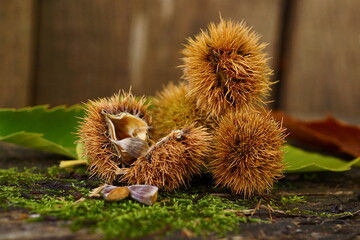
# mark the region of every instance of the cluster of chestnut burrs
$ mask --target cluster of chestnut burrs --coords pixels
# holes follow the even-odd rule
[[[280,123],[274,120],[262,106],[270,90],[271,83],[269,79],[272,72],[267,63],[267,58],[263,51],[265,44],[259,43],[259,36],[243,24],[221,19],[219,24],[210,23],[209,27],[194,38],[189,38],[183,52],[183,80],[176,84],[170,83],[154,98],[136,97],[129,92],[122,91],[110,97],[89,101],[85,106],[86,114],[79,128],[80,141],[85,158],[89,160],[89,172],[99,177],[109,184],[117,181],[129,185],[152,185],[167,192],[188,185],[192,177],[203,172],[211,172],[216,186],[226,187],[236,194],[242,194],[247,197],[263,193],[271,189],[275,181],[281,177],[284,167],[282,160],[282,147],[285,135]]]

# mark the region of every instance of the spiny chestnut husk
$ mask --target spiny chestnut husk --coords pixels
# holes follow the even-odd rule
[[[222,117],[219,123],[219,127],[215,129],[213,158],[210,164],[210,169],[217,185],[230,188],[231,191],[237,194],[242,194],[246,197],[250,197],[256,193],[261,194],[271,189],[275,181],[283,176],[282,174],[284,167],[282,160],[283,153],[282,148],[285,136],[285,130],[280,123],[275,120],[268,114],[267,115],[252,111],[243,111],[241,112],[231,112]]]
[[[109,98],[101,98],[97,100],[91,101],[85,104],[85,116],[79,128],[78,134],[80,139],[79,141],[82,145],[85,159],[89,159],[89,170],[92,175],[96,175],[108,183],[112,183],[116,178],[121,167],[129,166],[139,157],[145,154],[149,148],[149,126],[151,126],[151,119],[147,111],[148,105],[145,105],[145,98],[137,98],[130,93],[123,92],[118,93]]]
[[[199,110],[196,106],[195,102],[188,98],[186,95],[189,91],[188,84],[185,82],[180,82],[177,84],[170,82],[161,92],[157,93],[157,95],[154,99],[153,121],[156,132],[159,137],[164,137],[166,134],[175,129],[180,129],[185,126],[195,122],[195,126],[204,126],[209,128],[211,124],[211,120],[207,117],[205,113]]]
[[[193,175],[201,173],[201,169],[205,166],[204,158],[208,155],[210,135],[204,127],[196,127],[192,124],[180,130],[173,131],[165,137],[161,139],[154,145],[150,149],[145,156],[141,157],[129,168],[123,169],[126,172],[120,180],[130,185],[141,184],[145,184],[152,185],[167,191],[171,191],[181,186],[186,186]]]
[[[189,96],[196,102],[196,106],[214,116],[245,107],[250,107],[255,103],[259,104],[264,102],[263,98],[267,96],[270,89],[270,84],[269,77],[272,72],[267,63],[267,59],[263,51],[266,44],[259,43],[259,35],[253,32],[243,23],[238,23],[221,19],[219,24],[210,23],[207,30],[200,33],[193,39],[189,38],[184,50],[182,51],[183,55],[183,78],[189,82],[190,86]]]

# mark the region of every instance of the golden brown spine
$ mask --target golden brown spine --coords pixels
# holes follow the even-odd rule
[[[210,129],[212,121],[209,117],[203,112],[199,110],[196,106],[195,102],[190,99],[186,96],[189,91],[188,84],[185,82],[179,82],[177,85],[171,82],[160,91],[156,96],[153,102],[154,106],[153,115],[153,120],[156,131],[158,136],[161,137],[165,136],[166,134],[175,129],[179,129],[183,127],[192,123],[195,123],[195,126],[204,126]]]
[[[184,50],[182,51],[183,55],[183,78],[189,82],[190,87],[189,96],[194,99],[197,107],[210,114],[216,117],[221,114],[258,103],[262,103],[270,90],[270,84],[269,77],[272,72],[267,63],[267,59],[263,51],[266,44],[259,43],[259,35],[253,32],[243,23],[237,23],[221,19],[219,24],[210,23],[207,30],[203,31],[193,39],[189,38]]]
[[[233,193],[240,194],[244,194],[245,197],[251,197],[256,193],[261,194],[271,189],[275,181],[283,176],[282,174],[284,167],[282,160],[283,153],[282,148],[285,136],[284,129],[279,122],[275,121],[268,113],[267,115],[256,112],[242,111],[244,112],[231,112],[224,116],[219,123],[219,127],[215,131],[214,157],[210,164],[210,168],[217,185],[230,188]]]
[[[100,98],[97,100],[90,100],[84,105],[85,112],[85,116],[79,126],[78,135],[80,139],[79,142],[82,144],[84,157],[89,160],[89,170],[91,175],[95,175],[106,181],[108,183],[112,183],[117,176],[119,162],[120,160],[112,143],[109,139],[109,133],[103,112],[115,115],[122,112],[127,112],[142,119],[150,125],[151,125],[151,118],[147,111],[148,106],[145,102],[145,98],[137,98],[130,93],[122,91],[120,93],[116,94],[109,98]]]
[[[171,191],[179,187],[187,185],[193,175],[201,173],[201,169],[205,164],[203,159],[207,156],[208,152],[210,137],[205,128],[199,127],[195,127],[191,125],[180,130],[175,130],[155,144],[144,157],[142,157],[135,161],[132,167],[125,169],[126,173],[121,180],[130,184],[147,184],[156,186],[167,191]]]

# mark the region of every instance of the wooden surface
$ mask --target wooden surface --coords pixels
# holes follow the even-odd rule
[[[12,1],[1,0],[0,3],[0,107],[22,107],[29,104],[31,96],[31,88],[33,56],[34,22],[35,1],[31,0],[10,0]]]
[[[187,37],[195,35],[211,21],[218,21],[220,11],[223,18],[229,18],[240,21],[244,19],[264,36],[264,41],[272,43],[268,49],[270,55],[274,55],[278,33],[278,20],[280,0],[269,2],[265,0],[245,1],[240,5],[237,0],[213,1],[178,0],[174,1],[162,0],[155,1],[139,0],[132,1],[70,0],[46,0],[40,2],[41,14],[37,79],[36,104],[42,104],[49,103],[53,105],[78,103],[89,98],[108,96],[120,89],[129,89],[132,84],[134,94],[153,94],[169,81],[177,81],[182,74],[181,69],[176,68],[180,63],[182,45]],[[262,15],[260,19],[257,14]]]
[[[113,92],[117,92],[121,88],[129,88],[128,69],[128,38],[130,13],[129,8],[129,1],[123,1],[111,0],[107,1],[91,0],[80,0],[76,1],[70,0],[46,0],[40,2],[40,20],[39,52],[38,59],[36,104],[43,104],[48,103],[53,105],[78,103],[87,99],[106,96]]]
[[[276,92],[280,100],[278,106],[293,115],[303,118],[322,117],[329,113],[349,122],[360,123],[360,98],[357,93],[360,88],[360,29],[357,25],[360,21],[360,2],[356,0],[316,0],[291,1],[285,0],[140,0],[123,1],[112,0],[0,0],[0,107],[20,107],[28,105],[45,104],[55,105],[80,103],[90,98],[109,96],[120,89],[129,89],[132,85],[133,92],[138,95],[152,95],[169,81],[176,81],[182,76],[182,70],[176,67],[181,64],[181,52],[187,37],[193,37],[211,21],[218,21],[220,17],[237,21],[245,20],[257,32],[263,36],[260,40],[270,43],[266,50],[271,59],[270,64],[275,71],[275,77],[282,82],[280,91]],[[285,22],[289,31],[282,31]]]
[[[340,2],[336,0],[304,0],[296,2],[290,47],[288,52],[285,79],[282,79],[284,85],[281,103],[281,107],[291,114],[304,118],[318,118],[330,113],[334,114],[341,119],[351,122],[360,124],[360,28],[360,2],[355,0],[344,0]]]
[[[143,62],[136,64],[143,66],[139,68],[141,76],[137,79],[131,78],[134,87],[134,91],[143,94],[153,94],[169,81],[176,81],[181,78],[182,73],[181,69],[175,68],[181,64],[181,51],[185,42],[187,37],[193,37],[200,32],[200,29],[205,29],[211,21],[219,21],[220,17],[219,12],[226,19],[231,19],[238,21],[246,20],[248,24],[254,26],[257,32],[261,32],[263,36],[262,40],[271,43],[267,49],[269,56],[276,52],[279,22],[278,16],[281,10],[280,5],[281,1],[276,1],[270,2],[262,0],[250,1],[251,0],[243,1],[239,6],[239,1],[235,0],[211,1],[195,1],[191,0],[173,1],[161,0],[163,1],[148,1],[144,0],[139,2],[142,7],[135,8],[133,16],[132,23],[139,21],[135,18],[143,18],[147,19],[145,42],[147,46],[142,48],[147,50],[143,54]],[[257,17],[256,12],[261,13],[262,18]],[[132,30],[138,26],[132,25]],[[263,23],[264,19],[266,19],[266,24]]]

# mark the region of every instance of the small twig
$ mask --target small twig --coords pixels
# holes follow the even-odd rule
[[[255,210],[256,209],[252,209],[238,210],[230,209],[226,209],[223,211],[228,212],[234,213],[238,216],[252,216],[254,214]]]
[[[194,198],[192,199],[192,203],[195,204],[201,199],[208,194],[208,191],[205,191],[201,193]]]
[[[260,209],[267,210],[270,212],[268,213],[274,213],[283,215],[289,217],[301,217],[305,218],[309,217],[309,215],[301,214],[288,213],[282,210],[273,209],[268,203],[267,207],[266,205],[260,205]]]
[[[232,195],[234,194],[224,193],[210,193],[209,195],[211,196],[224,197],[226,198],[234,196]]]
[[[334,195],[332,196],[339,195],[353,195],[354,193],[354,191],[338,191],[336,192],[332,192],[334,193],[329,192],[317,193],[297,193],[281,192],[276,193],[281,196],[325,196]]]
[[[264,209],[268,211],[269,215],[270,221],[273,221],[272,215],[271,213],[276,211],[268,204],[266,206],[261,204],[260,206],[259,204],[259,209]]]
[[[349,219],[347,218],[351,219],[357,216],[358,215],[360,215],[360,210],[358,210],[352,213],[347,214],[346,216],[345,214],[342,216],[336,218],[338,219]]]
[[[64,168],[73,167],[79,165],[88,165],[88,161],[87,160],[79,159],[77,160],[64,160],[60,162],[59,167],[60,168]]]
[[[253,213],[250,215],[253,216],[256,212],[256,211],[260,209],[260,207],[262,199],[260,199],[255,208]]]

